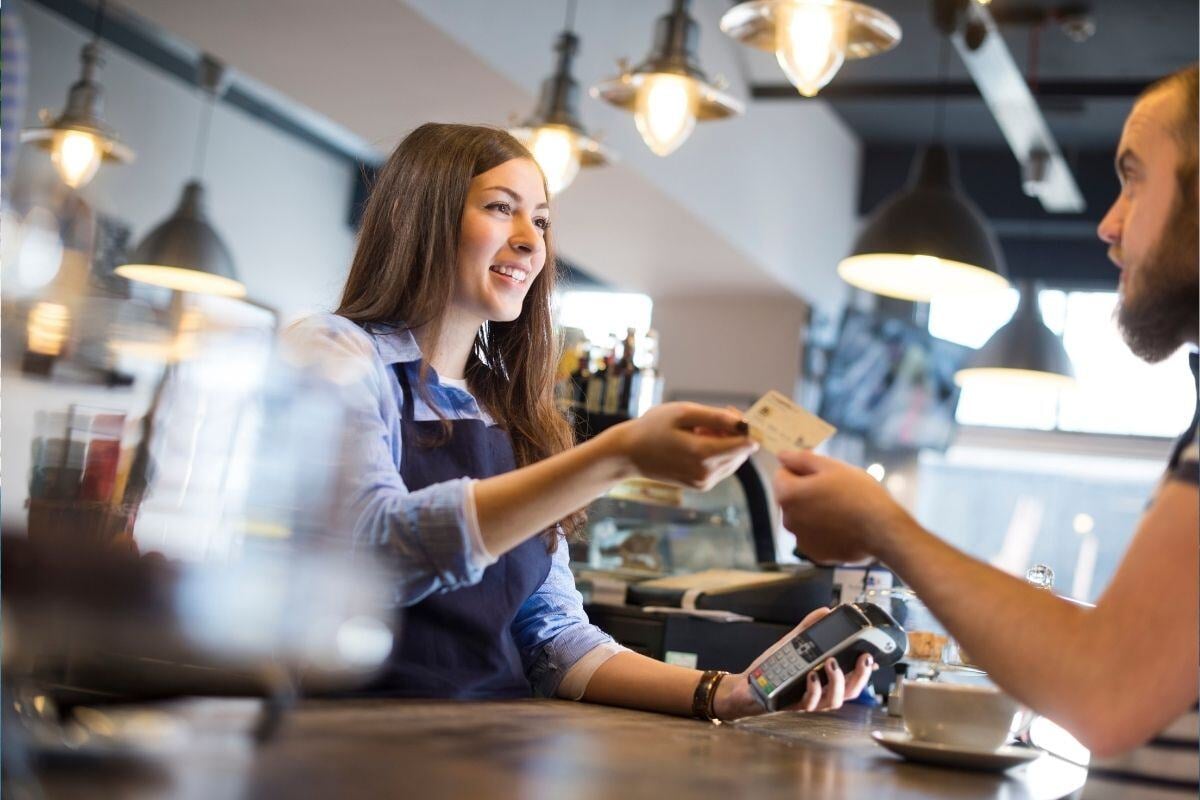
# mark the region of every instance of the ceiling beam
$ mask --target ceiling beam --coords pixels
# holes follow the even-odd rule
[[[967,13],[971,18],[967,24],[959,24],[950,37],[955,48],[997,122],[1010,148],[1022,167],[1022,185],[1026,193],[1037,198],[1045,210],[1054,213],[1079,213],[1085,209],[1085,201],[1028,85],[986,8],[976,3],[968,3]]]
[[[274,94],[232,69],[227,68],[225,90],[219,94],[218,101],[238,109],[259,121],[324,153],[345,160],[356,168],[362,164],[380,163],[380,156],[371,145],[330,123],[318,122],[294,103]],[[197,48],[150,24],[123,8],[108,6],[106,10],[100,37],[107,46],[115,48],[157,70],[187,84],[201,88],[198,64],[203,53]],[[90,32],[95,23],[97,5],[89,0],[31,0],[37,5]]]
[[[818,100],[878,100],[882,101],[923,100],[942,98],[982,98],[978,87],[973,81],[957,81],[944,84],[936,81],[873,81],[843,82],[836,81],[821,90],[819,97],[805,98],[789,83],[767,84],[754,84],[749,88],[753,99],[774,100],[796,100],[806,102]],[[1096,81],[1076,80],[1039,82],[1035,97],[1042,99],[1134,99],[1152,82],[1148,80],[1114,80]]]

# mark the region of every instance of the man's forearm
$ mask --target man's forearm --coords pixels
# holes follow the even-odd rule
[[[1105,667],[1105,643],[1095,641],[1086,610],[979,561],[945,543],[910,519],[880,539],[878,556],[912,588],[976,663],[987,671],[992,680],[1026,705],[1072,728],[1085,724],[1079,712],[1103,697],[1114,677]]]

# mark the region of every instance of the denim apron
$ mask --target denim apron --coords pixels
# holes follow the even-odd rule
[[[532,690],[510,628],[521,606],[546,580],[552,563],[543,538],[537,535],[510,551],[485,570],[480,583],[429,597],[405,609],[401,635],[373,693],[397,696],[440,698],[507,698],[531,696]],[[415,421],[413,387],[417,384],[420,362],[393,365],[402,391],[401,441],[402,448],[400,474],[408,490],[415,491],[437,483],[467,477],[483,479],[516,469],[511,439],[506,432],[481,420],[465,419],[451,420],[451,436],[438,446],[422,446],[422,442],[436,441],[444,433],[441,420]]]

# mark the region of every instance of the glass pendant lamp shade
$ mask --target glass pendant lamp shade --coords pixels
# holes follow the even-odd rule
[[[694,81],[685,76],[669,73],[657,73],[646,76],[637,94],[635,102],[635,125],[644,142],[656,155],[665,156],[675,151],[691,134],[695,127],[698,98]]]
[[[548,191],[555,195],[568,187],[582,167],[604,166],[613,160],[612,154],[597,141],[587,135],[577,114],[579,88],[571,73],[571,66],[579,45],[579,38],[565,30],[560,36],[555,47],[558,54],[557,66],[553,75],[543,82],[538,106],[533,116],[519,127],[511,129],[510,133],[530,150],[546,178]]]
[[[131,256],[129,262],[117,267],[115,272],[125,278],[176,290],[240,298],[245,296],[247,290],[238,279],[230,251],[208,222],[204,210],[204,189],[198,181],[191,181],[184,188],[179,204],[172,214],[145,237]]]
[[[952,156],[942,145],[928,147],[916,160],[909,186],[882,203],[869,219],[857,238],[851,254],[839,263],[837,273],[850,285],[881,295],[917,302],[928,302],[935,297],[996,292],[1008,287],[1001,250],[983,215],[960,190]]]
[[[1060,338],[1044,324],[1039,309],[1037,293],[1032,285],[1021,286],[1020,298],[1014,316],[992,336],[955,375],[955,380],[960,386],[1001,385],[1010,386],[1014,384],[1034,387],[1067,388],[1075,384],[1073,366]]]
[[[545,176],[549,193],[553,195],[557,194],[571,184],[577,175],[581,165],[580,138],[576,130],[563,126],[549,125],[542,125],[532,129],[532,135],[524,141]]]
[[[779,10],[776,28],[776,58],[788,79],[804,97],[812,97],[831,80],[844,63],[848,24],[850,15],[846,6],[840,3],[809,3],[783,4]]]
[[[673,0],[672,10],[656,21],[654,43],[650,55],[634,69],[623,69],[621,74],[590,89],[592,96],[634,114],[636,127],[646,144],[656,155],[666,156],[675,151],[691,135],[696,123],[739,115],[744,111],[743,105],[714,82],[710,82],[698,63],[699,26],[688,13],[689,0]]]
[[[42,116],[43,126],[22,131],[21,141],[32,143],[49,152],[56,170],[64,183],[73,188],[79,188],[87,184],[96,174],[102,162],[129,163],[135,159],[134,151],[120,142],[114,131],[102,118],[103,89],[95,79],[101,63],[98,45],[94,41],[84,47],[81,54],[82,74],[79,80],[71,86],[64,110],[55,118],[43,109]]]
[[[720,24],[721,30],[743,44],[773,53],[788,79],[804,97],[813,97],[835,76],[846,59],[864,58],[889,50],[901,40],[901,29],[894,19],[871,6],[846,0],[755,0],[739,4],[725,13]]]

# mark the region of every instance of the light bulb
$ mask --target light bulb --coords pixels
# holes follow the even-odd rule
[[[844,62],[848,25],[848,10],[839,0],[803,0],[784,4],[780,9],[776,30],[776,54],[778,62],[792,84],[806,97],[812,97],[832,79]]]
[[[580,155],[577,136],[573,130],[563,126],[552,125],[536,128],[529,148],[545,176],[548,190],[552,195],[561,192],[575,179],[580,167]]]
[[[51,154],[51,158],[62,180],[70,187],[77,188],[87,184],[95,175],[100,165],[102,152],[99,141],[92,134],[76,130],[67,130],[56,133],[54,137]]]
[[[687,76],[665,73],[655,73],[646,76],[638,91],[636,99],[635,118],[636,127],[647,145],[656,155],[665,157],[674,151],[689,137],[695,126],[698,100],[695,82]]]
[[[29,352],[40,355],[55,357],[61,354],[70,331],[71,316],[67,307],[56,303],[39,302],[30,310],[27,321],[27,348]]]

